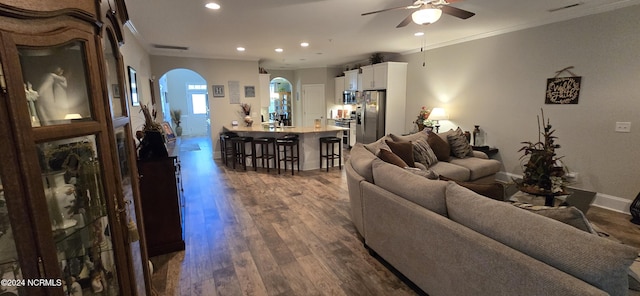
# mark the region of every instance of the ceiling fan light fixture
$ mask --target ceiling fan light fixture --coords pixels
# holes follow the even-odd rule
[[[439,20],[442,14],[442,10],[438,9],[440,8],[435,8],[432,7],[428,8],[424,8],[416,11],[412,13],[412,18],[413,22],[420,25],[429,24],[433,23]]]

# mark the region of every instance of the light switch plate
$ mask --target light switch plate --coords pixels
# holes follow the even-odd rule
[[[622,132],[629,133],[630,131],[631,126],[631,122],[616,122],[615,132]]]

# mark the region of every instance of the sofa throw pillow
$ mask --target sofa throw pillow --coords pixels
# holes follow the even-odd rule
[[[441,137],[434,133],[429,133],[427,140],[427,142],[432,149],[434,153],[439,161],[449,161],[450,157],[450,148],[448,142],[443,140]]]
[[[553,207],[536,205],[525,203],[515,202],[513,205],[531,212],[556,220],[572,226],[576,228],[593,234],[598,234],[592,227],[590,223],[581,211],[574,207],[568,207],[564,206],[558,207]]]
[[[402,168],[408,167],[407,163],[404,160],[394,153],[386,149],[382,148],[381,148],[377,156],[384,161],[388,163],[396,165]]]
[[[413,155],[413,146],[411,142],[397,142],[386,140],[385,142],[392,152],[398,156],[410,167],[415,167]]]
[[[427,141],[423,139],[420,139],[413,142],[412,141],[413,145],[414,161],[422,164],[428,168],[432,165],[438,162],[437,157],[429,145]]]
[[[458,158],[464,158],[468,156],[472,156],[472,152],[473,150],[466,137],[460,128],[458,128],[455,133],[447,135],[447,137],[451,150],[451,154]]]

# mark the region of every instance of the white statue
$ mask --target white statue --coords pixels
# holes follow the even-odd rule
[[[35,103],[38,99],[39,95],[37,91],[33,90],[32,85],[29,81],[24,85],[25,89],[25,92],[30,113],[32,125],[34,127],[40,126],[40,121],[37,114]]]
[[[60,67],[56,67],[56,69],[51,73],[46,74],[41,85],[38,90],[39,94],[38,111],[41,122],[48,123],[52,121],[64,119],[66,114],[68,113],[68,101],[66,89],[67,87],[67,80],[65,76],[63,76],[64,70]]]

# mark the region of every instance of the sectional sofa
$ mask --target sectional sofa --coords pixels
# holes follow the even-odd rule
[[[382,258],[422,290],[432,296],[448,295],[628,295],[628,268],[638,255],[637,249],[611,241],[572,226],[475,193],[451,181],[431,180],[399,166],[383,161],[363,145],[358,143],[352,149],[349,160],[345,164],[353,223],[368,249]]]

